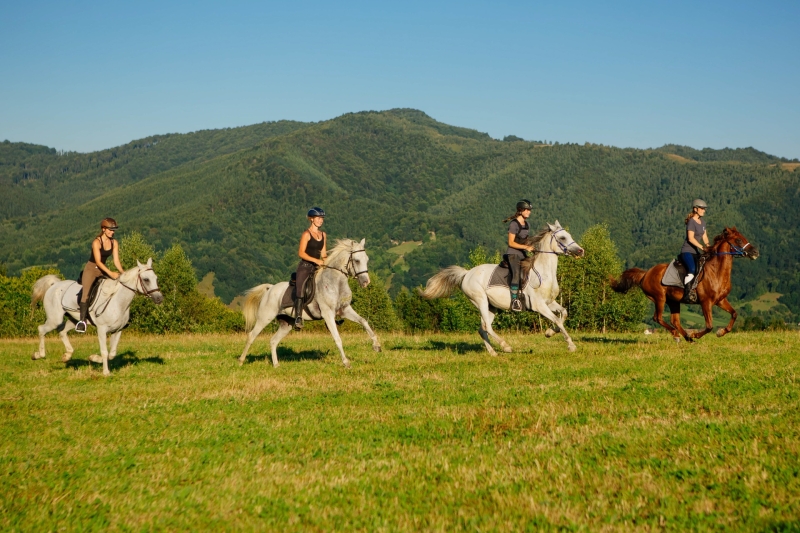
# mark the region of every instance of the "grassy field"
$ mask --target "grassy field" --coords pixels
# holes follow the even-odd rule
[[[329,336],[320,332],[290,335],[279,352],[280,368],[268,366],[268,337],[261,336],[243,368],[236,364],[245,336],[124,337],[109,379],[85,359],[96,350],[96,338],[77,338],[75,358],[65,366],[57,337],[48,341],[49,359],[33,362],[34,339],[0,340],[0,531],[181,530],[500,530],[800,530],[800,339],[796,333],[742,333],[676,346],[668,336],[575,334],[578,351],[569,355],[560,337],[508,335],[518,353],[489,357],[475,335],[383,335],[384,352],[374,354],[364,333],[344,334],[345,347],[354,367],[346,371]]]

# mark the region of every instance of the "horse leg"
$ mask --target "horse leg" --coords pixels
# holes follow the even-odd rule
[[[558,314],[560,316],[562,323],[566,321],[568,315],[567,310],[555,300],[548,304],[551,311]],[[546,338],[550,338],[558,332],[549,327],[544,333]]]
[[[108,356],[109,354],[107,346],[107,326],[97,326],[98,337],[101,355],[93,354],[89,356],[89,361],[96,363],[102,363],[103,367],[103,376],[109,376],[111,375],[108,365]]]
[[[74,350],[69,340],[68,336],[68,332],[75,328],[75,323],[70,320],[68,320],[61,325],[59,334],[63,344],[64,344],[66,350],[62,357],[62,361],[65,363],[71,359]]]
[[[568,345],[568,350],[572,352],[576,351],[576,347],[573,342],[564,325],[562,320],[557,316],[554,313],[544,301],[538,298],[531,298],[531,304],[534,311],[536,311],[556,325],[560,330],[564,337],[564,338]]]
[[[677,331],[674,327],[663,320],[664,309],[666,302],[666,297],[662,298],[650,298],[655,305],[655,311],[653,319],[655,321],[668,331],[676,342],[680,342],[680,338],[677,334]],[[679,303],[678,305],[678,313],[679,311]]]
[[[728,324],[725,328],[721,328],[717,331],[716,335],[720,338],[731,331],[737,317],[737,313],[733,307],[726,298],[724,298],[715,304],[720,307],[720,308],[730,313],[731,318]]]
[[[347,319],[360,324],[365,330],[372,341],[373,349],[376,352],[381,352],[381,346],[377,336],[366,320],[355,312],[349,304],[348,306],[341,311],[340,316]]]
[[[682,326],[680,320],[680,303],[671,301],[669,302],[670,312],[670,321],[674,329],[688,342],[693,342],[694,340],[685,330]],[[680,337],[674,336],[677,342],[679,342]]]
[[[481,325],[479,328],[478,332],[484,343],[487,350],[491,356],[497,356],[496,352],[491,344],[488,332],[492,329],[491,327],[495,314],[490,311],[488,300],[485,296],[477,304],[473,299],[473,304],[475,304],[479,311],[481,316]],[[492,331],[492,336],[499,340],[501,343],[501,347],[504,343],[503,350],[507,347],[509,352],[511,351],[511,347],[508,345]]]
[[[342,342],[335,320],[335,313],[332,309],[320,307],[321,313],[326,324],[333,338],[336,345],[340,352],[344,366],[350,368],[350,363],[345,354],[343,347]]]
[[[115,358],[117,354],[117,347],[121,336],[122,330],[119,330],[111,335],[110,344],[110,349],[108,358],[111,360]]]
[[[705,329],[695,332],[690,336],[696,340],[702,337],[713,329],[712,316],[712,312],[713,302],[709,300],[705,300],[701,302],[702,313],[705,319]]]
[[[277,357],[277,347],[283,338],[285,338],[292,330],[292,324],[283,320],[279,320],[279,330],[274,334],[270,340],[271,355],[273,367],[278,367],[279,365]]]
[[[275,312],[270,312],[264,315],[259,315],[253,329],[249,332],[247,341],[242,353],[238,359],[240,366],[244,364],[248,353],[251,346],[263,329],[275,318],[276,314]],[[273,365],[277,367],[277,358],[273,349]]]
[[[59,305],[58,311],[56,311],[53,315],[47,314],[46,322],[38,327],[39,339],[39,349],[33,353],[32,360],[42,359],[46,357],[45,340],[45,335],[63,325],[64,321],[64,312]]]

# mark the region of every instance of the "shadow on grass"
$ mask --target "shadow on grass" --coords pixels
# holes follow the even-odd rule
[[[297,361],[314,360],[321,360],[330,354],[330,350],[307,350],[297,351],[279,346],[277,349],[278,361],[281,362]],[[265,361],[271,364],[271,352],[256,355],[252,354],[248,355],[245,362],[247,364],[261,361]]]
[[[391,347],[390,350],[394,351],[405,350],[436,351],[442,351],[449,350],[457,353],[478,352],[486,351],[484,345],[480,343],[454,342],[446,342],[429,340],[426,344],[419,346],[408,346],[404,344]]]
[[[118,354],[115,358],[109,360],[109,370],[114,370],[145,363],[164,365],[165,361],[160,356],[156,356],[145,358],[140,358],[136,356],[136,351],[128,350]],[[72,359],[65,364],[67,368],[76,369],[94,364],[87,359]]]
[[[589,337],[582,337],[574,340],[579,340],[583,342],[591,342],[609,344],[637,344],[641,341],[633,339],[628,339],[610,338],[595,336],[591,336]]]

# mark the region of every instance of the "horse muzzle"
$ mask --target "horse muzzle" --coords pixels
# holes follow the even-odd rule
[[[579,258],[581,258],[585,256],[585,250],[579,246],[578,245],[577,250],[569,250],[570,254],[574,257]]]
[[[361,287],[362,288],[366,288],[370,283],[370,279],[368,273],[358,274],[357,279]]]
[[[156,304],[159,305],[163,302],[164,298],[163,294],[159,291],[155,292],[150,295],[151,300]]]

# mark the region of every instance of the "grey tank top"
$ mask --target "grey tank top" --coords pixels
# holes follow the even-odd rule
[[[509,225],[508,234],[514,234],[514,243],[522,244],[529,235],[530,229],[530,225],[526,219],[524,226],[520,224],[515,218]],[[504,254],[509,255],[516,255],[521,257],[525,257],[523,250],[513,248],[509,246]]]

